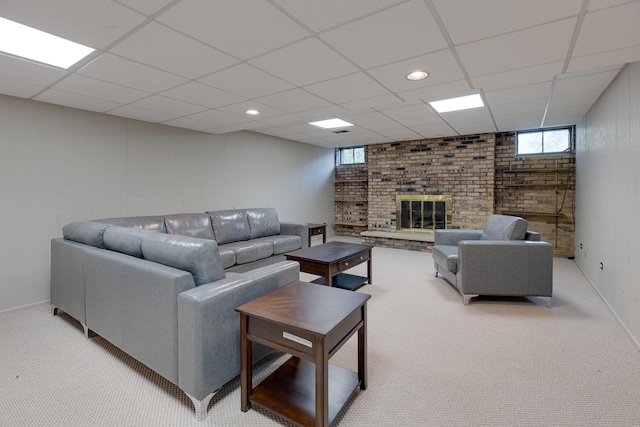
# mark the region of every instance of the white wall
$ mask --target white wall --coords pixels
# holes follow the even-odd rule
[[[115,216],[199,212],[237,207],[276,207],[281,219],[314,222],[333,222],[333,150],[249,132],[242,132],[226,135],[211,135],[0,95],[0,223],[3,232],[0,238],[0,311],[49,300],[50,254],[50,238],[61,236],[62,226],[73,221]]]
[[[625,67],[610,86],[577,127],[576,224],[576,261],[581,269],[640,348],[640,230],[638,223],[640,212],[640,63],[634,63]]]

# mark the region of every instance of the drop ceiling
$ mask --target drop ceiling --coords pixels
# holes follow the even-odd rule
[[[573,124],[581,119],[626,63],[640,61],[640,0],[292,0],[71,0],[45,1],[3,0],[0,4],[1,16],[97,49],[94,54],[65,71],[0,54],[0,94],[216,134],[247,130],[325,147],[334,147],[490,132],[501,132]],[[466,111],[437,114],[427,102],[477,93],[482,96],[487,106]],[[356,125],[336,134],[307,123],[337,117]],[[404,76],[415,70],[429,71],[428,79],[410,82]],[[247,109],[260,110],[258,117],[245,115]]]

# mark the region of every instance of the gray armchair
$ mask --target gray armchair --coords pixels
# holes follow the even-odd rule
[[[504,215],[490,215],[483,230],[436,230],[432,254],[437,278],[439,273],[452,284],[462,295],[464,304],[468,305],[471,298],[481,295],[504,296],[533,296],[545,299],[549,308],[551,306],[553,261],[553,246],[549,243],[540,241],[540,234],[527,230],[528,224],[523,218]]]

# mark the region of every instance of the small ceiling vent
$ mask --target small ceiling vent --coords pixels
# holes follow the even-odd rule
[[[348,133],[351,131],[347,130],[335,130],[337,131],[333,131],[333,133],[338,134]]]

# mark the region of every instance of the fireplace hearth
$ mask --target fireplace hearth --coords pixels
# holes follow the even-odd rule
[[[411,233],[432,233],[437,229],[447,229],[452,227],[452,195],[396,195],[396,228],[397,232]]]

